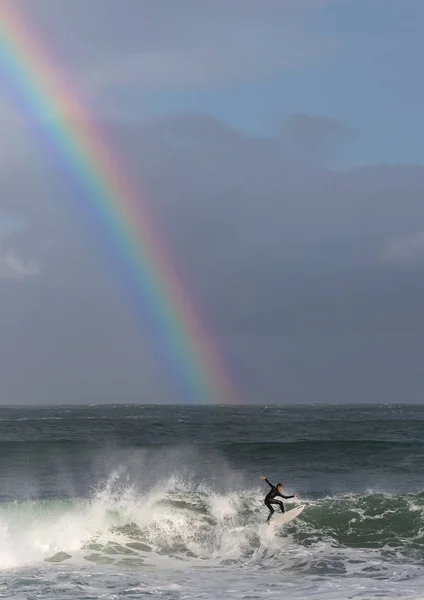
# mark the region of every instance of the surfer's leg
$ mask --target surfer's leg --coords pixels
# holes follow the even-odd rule
[[[282,513],[286,512],[285,511],[283,502],[278,500],[270,500],[268,505],[268,502],[267,505],[272,512],[274,512],[270,505],[272,504],[277,505],[280,507]]]
[[[265,502],[265,504],[269,510],[270,511],[267,519],[268,524],[271,518],[274,513],[274,511],[273,507],[272,507],[270,502]]]

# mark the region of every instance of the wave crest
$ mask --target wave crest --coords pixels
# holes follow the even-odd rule
[[[207,484],[197,484],[173,477],[162,480],[145,492],[129,482],[118,470],[90,499],[35,501],[0,504],[0,569],[7,569],[40,561],[85,560],[101,563],[115,562],[137,564],[166,557],[181,560],[196,560],[216,562],[248,561],[262,565],[280,556],[283,548],[285,553],[313,553],[323,547],[345,549],[375,549],[381,557],[394,558],[398,555],[420,560],[424,559],[423,540],[424,493],[403,496],[369,492],[361,495],[344,495],[313,500],[301,499],[307,506],[299,519],[282,529],[272,532],[265,524],[267,510],[263,505],[263,490],[255,489],[219,493]]]

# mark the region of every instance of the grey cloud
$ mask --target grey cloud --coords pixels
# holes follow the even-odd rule
[[[353,131],[346,125],[332,118],[299,113],[290,116],[286,121],[283,131],[283,139],[292,154],[301,156],[305,159],[323,161],[334,156],[334,152],[342,145],[346,144],[353,135]]]
[[[7,251],[9,252],[0,253],[0,279],[9,279],[17,281],[22,281],[30,277],[34,277],[40,273],[40,266],[34,262],[24,262],[21,257],[17,256],[14,251]]]
[[[281,2],[266,0],[259,2],[235,0],[231,1],[184,0],[180,2],[139,0],[112,0],[95,4],[77,0],[73,2],[41,0],[35,4],[27,0],[17,0],[17,4],[53,44],[55,54],[75,72],[89,94],[103,94],[103,100],[110,103],[113,92],[122,94],[123,86],[129,91],[136,89],[143,93],[165,86],[195,87],[238,80],[243,81],[297,65],[314,64],[333,51],[337,42],[329,36],[320,37],[308,28],[305,17],[310,11],[331,3],[317,0],[288,0]]]
[[[284,134],[264,140],[246,136],[209,117],[188,115],[141,123],[118,121],[109,124],[112,140],[140,192],[140,200],[147,203],[169,243],[170,253],[211,320],[246,401],[276,401],[415,400],[424,389],[419,382],[418,357],[422,351],[424,280],[418,265],[407,271],[385,260],[381,248],[424,227],[424,169],[417,167],[367,167],[338,172],[292,154]],[[175,401],[155,358],[151,339],[146,335],[141,307],[133,306],[112,254],[106,257],[107,241],[94,234],[83,210],[61,179],[46,169],[38,171],[24,162],[4,179],[0,210],[19,214],[24,225],[1,241],[25,263],[33,262],[42,266],[42,277],[27,278],[24,288],[0,279],[2,299],[0,376],[11,402]],[[344,126],[331,121],[321,135],[344,132]],[[303,121],[315,125],[315,117]]]
[[[383,259],[389,263],[400,265],[407,267],[424,265],[424,231],[420,230],[391,239],[384,243],[381,254]]]

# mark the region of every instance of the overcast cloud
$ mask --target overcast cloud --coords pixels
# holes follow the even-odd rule
[[[424,391],[421,358],[424,347],[424,168],[417,164],[340,166],[339,158],[355,144],[363,130],[335,115],[283,109],[274,135],[254,135],[233,126],[230,111],[225,121],[206,111],[171,111],[163,117],[149,112],[149,95],[196,89],[208,93],[242,82],[268,94],[264,79],[289,71],[316,72],[339,51],[341,41],[337,30],[313,27],[314,20],[332,12],[333,1],[164,1],[123,0],[113,1],[16,0],[16,4],[55,51],[93,106],[117,153],[158,221],[177,264],[181,267],[224,349],[245,402],[422,402]],[[81,211],[75,210],[72,193],[11,99],[5,84],[0,90],[0,299],[0,374],[2,403],[143,402],[178,402],[156,360],[141,314],[135,311],[104,247]]]

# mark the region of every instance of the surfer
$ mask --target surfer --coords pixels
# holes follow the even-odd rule
[[[270,512],[267,519],[268,524],[270,520],[275,511],[271,504],[279,505],[282,513],[286,512],[285,511],[283,501],[274,499],[278,496],[285,499],[290,499],[298,496],[298,494],[288,496],[282,495],[282,490],[284,489],[284,485],[282,483],[278,483],[275,487],[265,476],[261,476],[261,479],[266,481],[266,482],[270,487],[271,489],[266,496],[264,500],[264,504],[266,505]]]

